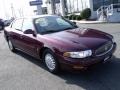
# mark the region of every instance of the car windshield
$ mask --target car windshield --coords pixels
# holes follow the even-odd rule
[[[77,26],[71,22],[62,18],[58,16],[45,16],[47,17],[42,17],[35,19],[35,25],[37,29],[38,33],[46,34],[51,33],[62,31],[66,30],[71,29],[77,28]]]

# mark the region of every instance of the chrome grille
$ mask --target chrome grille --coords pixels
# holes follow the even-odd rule
[[[97,56],[100,56],[107,52],[112,48],[113,44],[110,40],[108,43],[107,41],[107,43],[96,50],[95,53]]]

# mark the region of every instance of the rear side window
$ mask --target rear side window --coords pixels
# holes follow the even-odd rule
[[[18,19],[14,21],[12,25],[12,29],[13,28],[17,30],[22,31],[21,27],[22,29],[23,19]]]

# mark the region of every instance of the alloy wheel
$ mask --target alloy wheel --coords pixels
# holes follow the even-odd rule
[[[50,71],[53,71],[56,67],[56,63],[54,57],[50,54],[49,53],[45,55],[45,61],[46,65]]]

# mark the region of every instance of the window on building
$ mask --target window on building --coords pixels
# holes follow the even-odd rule
[[[95,11],[102,6],[107,5],[118,3],[120,0],[93,0],[93,10]]]

